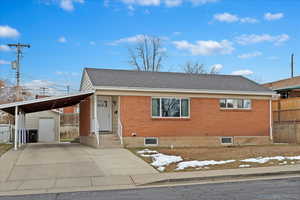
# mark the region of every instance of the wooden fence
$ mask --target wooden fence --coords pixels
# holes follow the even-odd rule
[[[284,99],[277,100],[272,102],[273,120],[273,130],[274,142],[281,143],[300,143],[300,100],[299,96],[294,98]]]

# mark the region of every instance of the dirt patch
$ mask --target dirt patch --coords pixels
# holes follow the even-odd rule
[[[284,156],[300,156],[300,145],[287,145],[284,144],[280,145],[256,146],[245,146],[223,147],[182,148],[176,148],[172,149],[168,148],[151,148],[151,150],[156,150],[161,153],[169,155],[174,155],[182,157],[184,161],[188,161],[197,160],[201,161],[206,160],[214,160],[218,161],[225,160],[236,160],[236,162],[229,163],[220,165],[212,165],[204,167],[194,168],[187,168],[181,171],[209,170],[220,169],[240,168],[240,165],[250,165],[250,167],[262,167],[267,166],[286,165],[299,164],[300,162],[299,160],[284,160],[280,161],[276,160],[271,160],[265,163],[253,163],[241,162],[240,160],[251,158],[263,157]],[[175,171],[177,164],[173,163],[166,167],[165,172],[171,172]],[[148,157],[140,157],[148,163],[152,163],[152,159]],[[139,148],[137,149],[129,149],[134,153],[139,156],[136,152],[139,150],[145,148]]]
[[[0,157],[11,148],[12,148],[12,144],[0,144]]]

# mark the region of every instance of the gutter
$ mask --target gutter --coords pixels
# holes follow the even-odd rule
[[[276,93],[272,91],[268,92],[247,91],[243,91],[223,90],[205,90],[189,89],[185,89],[165,88],[151,88],[131,87],[120,87],[102,86],[95,86],[93,87],[97,90],[109,90],[124,91],[128,91],[147,92],[166,92],[185,93],[205,94],[226,94],[245,95],[251,95],[264,96],[268,96],[273,97],[277,95]]]

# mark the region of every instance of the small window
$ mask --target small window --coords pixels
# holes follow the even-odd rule
[[[220,99],[220,108],[229,109],[251,109],[251,100],[247,99]]]
[[[221,143],[224,144],[233,144],[233,138],[231,137],[221,137]]]
[[[154,146],[158,145],[158,139],[156,138],[145,138],[144,141],[144,145],[145,145],[148,146],[146,145],[150,146]]]

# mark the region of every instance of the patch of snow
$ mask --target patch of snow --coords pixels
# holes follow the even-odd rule
[[[176,170],[182,170],[189,167],[202,167],[210,165],[218,165],[225,164],[233,162],[235,162],[235,160],[229,160],[219,161],[211,160],[207,160],[201,161],[195,160],[193,161],[186,161],[178,163],[177,166]]]
[[[276,160],[281,161],[285,159],[285,157],[281,156],[275,156],[273,157],[264,157],[250,158],[242,160],[240,161],[245,162],[259,163],[262,164],[268,162],[271,160]]]
[[[300,156],[289,156],[291,157],[286,157],[286,159],[291,160],[300,160]]]
[[[159,167],[156,169],[162,172],[165,170],[165,167],[161,166],[162,167]]]
[[[157,167],[166,166],[172,163],[174,163],[179,162],[183,160],[181,156],[177,156],[167,155],[160,153],[155,154],[151,155],[151,157],[153,160],[153,162],[151,164],[152,166]]]
[[[251,165],[246,164],[244,165],[239,165],[240,168],[244,168],[251,167]]]
[[[138,154],[154,154],[158,153],[158,152],[154,150],[145,149],[143,150],[137,151]]]

